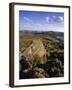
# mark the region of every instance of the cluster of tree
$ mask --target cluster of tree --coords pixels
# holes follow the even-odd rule
[[[20,67],[21,65],[20,70],[20,79],[34,78],[41,78],[54,77],[63,77],[64,73],[64,66],[62,62],[56,58],[56,59],[51,58],[47,60],[48,61],[44,64],[40,64],[40,57],[36,56],[35,57],[35,62],[34,60],[33,64],[31,64],[27,61],[26,61],[25,57],[22,57],[21,61],[20,59]]]

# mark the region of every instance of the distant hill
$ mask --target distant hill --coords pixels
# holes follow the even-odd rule
[[[38,35],[39,36],[40,35],[44,35],[49,36],[58,40],[64,41],[64,32],[60,32],[52,31],[35,31],[27,30],[23,30],[25,31],[21,31],[19,32],[25,35],[31,36]]]
[[[59,32],[49,31],[45,33],[44,31],[44,33],[56,39],[58,39],[64,41],[64,32]]]

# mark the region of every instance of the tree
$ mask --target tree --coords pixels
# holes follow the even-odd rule
[[[30,64],[26,59],[24,56],[22,56],[20,62],[19,61],[20,65],[20,71],[24,71],[22,70],[26,69],[30,68]]]

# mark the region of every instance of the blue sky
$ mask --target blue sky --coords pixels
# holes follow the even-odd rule
[[[57,12],[47,12],[33,11],[19,11],[19,29],[21,30],[25,30],[40,31],[56,31],[63,32],[64,28],[64,13],[59,12],[61,13]]]

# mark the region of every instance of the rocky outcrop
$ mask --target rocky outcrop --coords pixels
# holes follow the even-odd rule
[[[46,51],[41,40],[39,39],[37,40],[33,40],[33,42],[27,49],[26,47],[25,51],[21,54],[27,59],[25,60],[31,63],[33,63],[34,57],[34,56],[38,56],[42,59],[40,59],[40,63],[43,63],[41,64],[45,63],[45,60],[43,59],[46,54]]]

